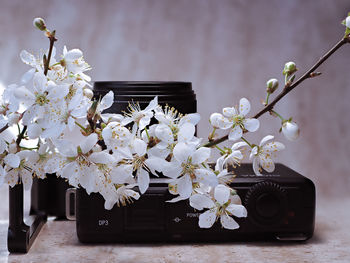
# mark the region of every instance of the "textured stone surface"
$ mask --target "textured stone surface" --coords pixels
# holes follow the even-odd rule
[[[299,263],[304,262],[326,263],[333,262],[350,262],[350,235],[348,230],[350,226],[350,217],[346,208],[350,207],[350,198],[319,200],[317,210],[315,237],[304,243],[243,242],[219,244],[149,244],[125,245],[121,244],[109,245],[84,245],[79,242],[76,235],[75,222],[49,221],[43,228],[29,253],[25,255],[9,255],[6,246],[6,236],[7,226],[4,220],[0,221],[0,262],[120,262],[165,262],[169,263],[176,262],[235,262],[239,263],[268,262],[274,263],[287,262]]]

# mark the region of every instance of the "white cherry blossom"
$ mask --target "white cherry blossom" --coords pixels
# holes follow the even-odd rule
[[[238,143],[234,143],[231,148],[226,150],[226,153],[217,159],[216,163],[215,170],[222,171],[228,165],[234,166],[240,163],[240,162],[243,158],[243,155],[240,149],[249,145],[245,142],[236,142]]]
[[[102,134],[102,136],[106,145],[108,149],[112,150],[114,152],[118,153],[118,150],[122,150],[122,152],[124,148],[128,147],[132,138],[132,135],[128,129],[123,126],[120,122],[111,122],[103,129]]]
[[[130,143],[129,148],[124,148],[123,152],[119,152],[125,157],[119,161],[119,164],[115,167],[114,167],[111,173],[111,179],[114,184],[123,184],[132,179],[134,174],[135,174],[137,180],[137,184],[142,195],[148,188],[150,181],[150,177],[149,173],[152,172],[154,175],[156,170],[159,171],[166,160],[156,157],[147,157],[147,144],[142,140],[137,138],[133,138]]]
[[[69,141],[63,139],[55,140],[54,143],[58,150],[59,155],[53,156],[47,163],[45,167],[47,172],[50,173],[58,172],[63,178],[67,178],[70,184],[77,187],[79,183],[86,189],[88,193],[96,191],[95,175],[104,171],[97,165],[109,164],[114,162],[114,157],[106,152],[105,151],[93,152],[92,151],[98,140],[97,134],[93,133],[85,138],[77,147]]]
[[[173,179],[172,183],[170,184],[174,185],[179,196],[171,200],[171,202],[174,202],[186,199],[190,197],[193,191],[193,183],[200,183],[207,184],[211,186],[216,186],[218,183],[218,179],[214,172],[205,165],[205,164],[210,156],[210,148],[202,147],[198,149],[192,146],[186,144],[182,142],[177,144],[174,148],[173,153],[174,156],[172,160],[162,171],[164,175]]]
[[[261,141],[259,145],[260,146],[254,146],[251,151],[250,158],[252,160],[253,164],[253,169],[256,175],[261,175],[261,168],[268,172],[273,172],[275,168],[275,166],[272,158],[273,158],[274,154],[279,151],[284,149],[285,147],[282,143],[278,142],[272,141],[275,137],[271,135],[266,135]]]
[[[239,228],[238,223],[230,216],[241,217],[247,217],[247,211],[244,206],[241,205],[241,201],[238,195],[231,195],[231,189],[224,185],[220,184],[215,187],[214,191],[213,198],[207,194],[195,194],[190,197],[190,205],[194,208],[198,210],[202,210],[205,208],[210,209],[202,213],[199,217],[199,227],[204,228],[211,228],[219,216],[222,227],[233,230]]]
[[[33,174],[35,171],[35,165],[39,157],[38,153],[31,151],[27,150],[14,153],[9,153],[4,159],[5,166],[4,168],[5,174],[2,170],[3,176],[2,180],[12,187],[20,181],[23,185],[25,190],[30,190],[32,185]]]
[[[225,125],[224,130],[230,128],[229,139],[234,141],[239,139],[242,137],[244,128],[250,132],[254,132],[259,129],[260,124],[258,119],[252,118],[246,118],[245,116],[249,113],[250,109],[250,103],[245,97],[240,100],[238,112],[234,107],[228,107],[223,109],[223,113],[224,117],[228,120]]]
[[[138,103],[134,103],[134,102],[130,103],[128,107],[129,112],[124,114],[127,116],[122,120],[122,124],[125,125],[130,124],[128,123],[134,122],[133,129],[133,133],[135,134],[137,130],[142,131],[146,126],[150,124],[151,119],[154,115],[153,111],[155,110],[158,105],[158,97],[156,96],[149,104],[144,110],[141,110],[140,106]]]

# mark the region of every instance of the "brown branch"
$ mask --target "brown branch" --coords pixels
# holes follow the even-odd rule
[[[334,53],[341,47],[345,44],[350,42],[350,35],[347,35],[349,36],[343,38],[335,45],[325,54],[305,73],[296,81],[291,85],[287,84],[280,94],[270,103],[263,108],[263,109],[256,114],[255,114],[253,118],[258,118],[264,114],[265,113],[271,111],[277,102],[279,101],[291,91],[295,88],[306,79],[311,78],[315,76],[314,71],[321,65]],[[228,139],[228,135],[225,135],[225,136],[209,142],[203,145],[203,147],[212,147]]]
[[[7,129],[8,127],[9,129],[9,125],[7,123],[5,126],[0,129],[0,133],[1,133]]]
[[[46,76],[48,72],[50,63],[50,59],[51,59],[54,42],[58,40],[55,37],[55,30],[51,32],[47,32],[47,37],[48,37],[50,42],[48,55],[47,58],[44,54],[44,75]],[[19,147],[20,145],[21,140],[24,138],[25,133],[27,130],[27,126],[24,126],[16,141],[17,146]]]
[[[47,75],[50,63],[51,55],[52,57],[52,52],[55,40],[56,41],[58,40],[55,37],[55,30],[52,32],[48,32],[48,37],[50,41],[49,51],[47,59],[45,60],[44,67],[44,75]]]

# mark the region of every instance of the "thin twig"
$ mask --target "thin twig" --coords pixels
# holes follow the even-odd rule
[[[51,32],[48,32],[48,37],[50,42],[48,55],[47,59],[44,59],[44,75],[46,76],[48,72],[50,63],[50,59],[51,59],[54,42],[58,40],[55,37],[55,30]],[[27,126],[24,126],[16,141],[17,146],[19,147],[20,145],[20,143],[24,136],[27,129]]]
[[[9,125],[7,123],[5,126],[0,129],[0,133],[1,133],[7,129],[8,127],[9,129]]]
[[[297,80],[291,85],[286,85],[284,89],[282,91],[272,102],[267,105],[260,111],[256,114],[255,114],[253,118],[258,118],[265,113],[271,111],[277,102],[279,101],[286,95],[295,88],[306,79],[314,77],[315,74],[313,74],[316,69],[321,65],[334,53],[341,47],[345,44],[350,42],[350,36],[348,36],[343,38],[335,45],[325,54],[305,73]],[[204,147],[211,147],[215,145],[225,141],[228,139],[228,135],[226,135],[222,137],[207,143],[202,146]]]

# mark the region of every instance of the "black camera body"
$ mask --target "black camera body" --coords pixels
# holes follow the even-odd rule
[[[239,241],[248,240],[292,240],[301,241],[309,239],[313,235],[315,218],[315,187],[312,181],[281,164],[277,164],[274,173],[266,173],[261,176],[256,176],[253,172],[251,164],[242,164],[235,172],[237,176],[231,186],[236,190],[248,212],[248,218],[235,218],[241,227],[236,230],[228,230],[221,227],[220,222],[216,222],[211,229],[201,229],[198,225],[198,216],[204,211],[197,211],[189,205],[188,200],[172,203],[165,202],[173,197],[168,191],[168,185],[161,178],[151,183],[149,189],[138,201],[123,207],[115,207],[110,210],[104,210],[104,198],[98,194],[88,195],[84,189],[77,189],[76,196],[76,206],[75,213],[78,239],[82,242],[101,243],[124,242],[151,242],[155,241],[170,242],[188,241],[195,242]]]

